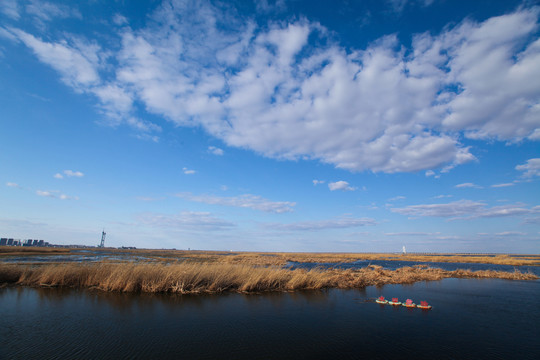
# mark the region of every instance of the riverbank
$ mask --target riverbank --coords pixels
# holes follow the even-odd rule
[[[253,293],[271,291],[287,291],[323,289],[327,288],[354,289],[391,284],[409,284],[420,281],[430,281],[448,278],[493,278],[513,280],[538,280],[536,275],[517,271],[507,272],[486,270],[482,271],[459,270],[447,271],[435,268],[426,268],[421,266],[405,267],[394,270],[386,270],[379,266],[371,266],[360,269],[314,269],[310,270],[298,269],[292,270],[273,266],[267,267],[237,264],[185,263],[174,264],[158,263],[145,263],[141,264],[125,263],[61,264],[47,264],[39,266],[33,266],[14,264],[0,264],[0,285],[5,286],[9,285],[82,288],[121,292],[166,293],[188,294],[234,292]]]

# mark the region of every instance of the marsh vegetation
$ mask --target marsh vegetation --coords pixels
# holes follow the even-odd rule
[[[287,291],[330,288],[351,289],[374,285],[379,286],[387,284],[406,284],[421,281],[429,281],[447,278],[494,278],[520,280],[536,280],[537,275],[516,271],[512,272],[459,270],[451,271],[420,266],[405,267],[394,270],[386,270],[379,266],[371,266],[359,269],[299,269],[291,270],[283,267],[217,263],[191,263],[187,262],[171,263],[148,262],[139,264],[129,263],[53,264],[37,266],[10,264],[0,264],[0,284],[9,285],[86,288],[108,291],[131,292],[192,294],[197,293],[219,293],[227,291],[251,293],[270,291]]]

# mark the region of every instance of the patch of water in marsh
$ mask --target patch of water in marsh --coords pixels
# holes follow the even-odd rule
[[[62,289],[40,289],[13,287],[0,289],[0,358],[49,359],[57,358],[166,359],[186,358],[283,359],[313,358],[428,359],[474,358],[479,359],[509,358],[534,359],[540,358],[538,297],[540,293],[540,281],[510,281],[495,279],[445,279],[440,281],[418,283],[411,285],[387,285],[381,288],[369,287],[363,290],[338,290],[250,295],[238,294],[187,296],[128,294]],[[378,305],[373,300],[380,295],[402,299],[427,300],[435,307],[430,311]]]
[[[318,267],[323,268],[329,268],[352,269],[363,268],[372,265],[382,266],[384,269],[393,270],[407,266],[424,265],[430,267],[451,271],[459,269],[466,269],[475,271],[480,270],[490,270],[510,272],[514,271],[515,269],[524,272],[530,272],[540,277],[540,266],[518,266],[493,264],[471,263],[426,262],[412,261],[402,261],[398,260],[394,261],[382,260],[358,260],[350,263],[314,263],[288,262],[286,266],[293,269],[298,268],[310,269]]]

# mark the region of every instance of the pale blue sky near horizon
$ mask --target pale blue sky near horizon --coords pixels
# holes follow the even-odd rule
[[[540,5],[535,1],[447,1],[443,0],[325,1],[110,1],[75,2],[67,1],[3,0],[0,7],[0,237],[43,239],[52,243],[97,245],[105,228],[108,246],[247,251],[280,251],[395,252],[405,247],[412,252],[485,252],[540,253]]]

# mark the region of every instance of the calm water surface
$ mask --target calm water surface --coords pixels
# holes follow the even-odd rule
[[[89,291],[52,289],[10,288],[0,289],[0,359],[213,359],[218,358],[241,359],[315,359],[319,358],[430,359],[540,359],[540,281],[510,281],[495,279],[445,279],[441,281],[403,285],[388,285],[381,288],[369,287],[362,291],[339,290],[253,295],[234,294],[207,296],[134,295]],[[372,301],[380,295],[428,301],[435,307],[430,311],[378,305]]]

